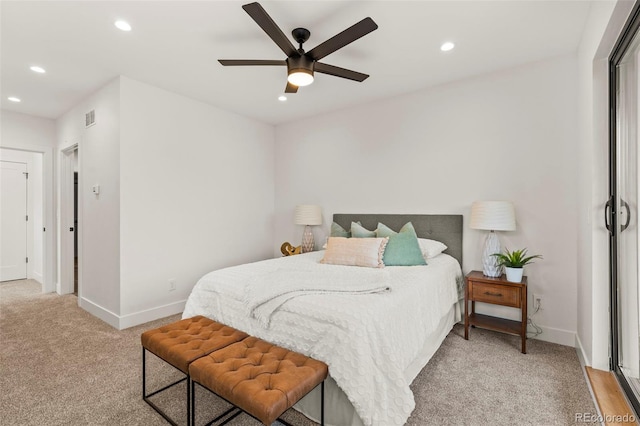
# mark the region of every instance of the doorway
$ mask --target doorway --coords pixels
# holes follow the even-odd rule
[[[60,273],[60,285],[59,294],[76,294],[80,299],[82,283],[81,274],[82,270],[81,241],[81,193],[79,189],[81,180],[78,144],[61,151],[60,172]]]
[[[47,198],[47,159],[45,153],[0,147],[0,161],[2,165],[2,175],[0,179],[0,219],[1,223],[0,236],[0,281],[19,279],[33,279],[41,284],[43,292],[49,292],[54,290],[50,276],[48,257],[51,253],[48,249],[49,238],[46,229],[49,220]]]
[[[28,254],[27,247],[27,227],[28,215],[27,194],[28,190],[27,185],[28,172],[26,163],[7,161],[2,160],[0,164],[0,204],[1,208],[0,221],[1,249],[0,256],[0,281],[20,280],[28,278],[27,271]]]
[[[636,413],[640,413],[640,310],[639,249],[640,229],[638,225],[638,205],[640,186],[638,167],[640,160],[639,140],[640,128],[640,2],[637,2],[610,57],[609,64],[610,139],[609,144],[610,157],[609,168],[609,199],[606,204],[605,213],[610,245],[611,361],[610,367],[617,377]]]
[[[29,213],[27,251],[33,250],[29,256],[29,261],[27,269],[27,276],[33,278],[41,283],[43,293],[56,292],[55,267],[55,260],[56,230],[54,224],[54,197],[53,150],[50,146],[33,145],[21,143],[4,138],[0,147],[0,159],[7,161],[22,162],[27,163],[28,173],[28,203],[34,208]]]

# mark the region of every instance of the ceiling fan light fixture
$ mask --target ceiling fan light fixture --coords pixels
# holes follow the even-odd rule
[[[224,66],[287,66],[287,84],[285,88],[285,93],[297,93],[299,87],[313,84],[315,71],[325,74],[360,82],[364,81],[369,75],[320,62],[321,59],[344,47],[377,29],[378,25],[369,17],[363,19],[345,30],[326,40],[306,53],[302,45],[310,38],[310,30],[300,27],[292,30],[292,36],[299,45],[297,49],[264,9],[257,1],[241,6],[245,11],[286,55],[286,60],[241,60],[219,59],[220,64]]]
[[[287,60],[288,75],[287,79],[290,84],[301,87],[310,85],[314,80],[314,61],[305,55],[303,54],[297,57],[289,57]]]
[[[290,70],[287,78],[288,82],[296,86],[301,87],[310,85],[314,80],[313,71],[304,69],[298,69],[294,70]]]

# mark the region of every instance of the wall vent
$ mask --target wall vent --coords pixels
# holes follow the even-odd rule
[[[85,114],[85,127],[89,127],[95,124],[95,110],[92,110]]]

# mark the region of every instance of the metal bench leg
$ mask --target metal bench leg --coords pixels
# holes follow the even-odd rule
[[[143,399],[146,399],[146,351],[144,347],[142,347],[142,395]]]
[[[189,409],[190,404],[189,385],[190,378],[187,374],[186,377],[152,392],[148,394],[146,392],[146,349],[144,346],[142,349],[142,396],[144,401],[150,406],[168,422],[174,426],[178,426],[178,424],[166,414],[163,410],[150,400],[151,397],[162,392],[167,389],[184,381],[187,381],[187,426],[190,426]]]
[[[205,426],[210,426],[224,418],[226,416],[235,411],[237,411],[235,414],[217,426],[221,426],[227,423],[237,416],[242,413],[242,410],[232,405],[232,407],[212,420],[208,422]],[[197,382],[189,378],[190,383],[189,387],[192,395],[191,400],[191,416],[190,418],[191,426],[195,426],[196,422],[195,410],[196,410],[195,398],[196,394],[195,395],[196,386]],[[210,392],[212,391],[206,389]]]
[[[187,375],[187,382],[186,386],[187,398],[187,426],[191,426],[192,425],[191,420],[191,408],[192,406],[191,401],[192,397],[191,390],[191,380],[189,375]]]
[[[322,381],[321,386],[321,426],[324,426],[324,381]]]
[[[195,425],[195,383],[193,380],[189,379],[189,388],[191,396],[190,403],[190,416],[191,416],[189,420],[191,426]]]

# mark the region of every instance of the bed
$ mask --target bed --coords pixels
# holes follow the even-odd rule
[[[348,230],[352,221],[359,221],[367,229],[375,229],[379,221],[396,231],[409,221],[413,223],[418,237],[440,241],[449,247],[442,254],[427,260],[427,266],[392,266],[379,269],[321,264],[322,251],[240,265],[211,272],[200,279],[188,299],[183,316],[203,315],[268,341],[326,362],[329,366],[330,376],[325,387],[325,424],[339,426],[380,425],[404,425],[416,405],[409,386],[436,351],[455,323],[460,320],[460,300],[462,293],[462,215],[399,215],[335,214],[333,220]],[[247,295],[268,285],[270,279],[288,277],[296,278],[326,276],[356,281],[381,279],[392,290],[359,295],[341,294],[308,294],[287,299],[265,317],[256,317],[247,310]],[[319,396],[313,392],[296,404],[295,408],[314,420],[319,419]]]

